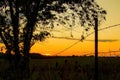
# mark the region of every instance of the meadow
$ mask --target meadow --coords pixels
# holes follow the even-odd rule
[[[41,57],[43,58],[36,57],[32,57],[31,56],[29,65],[30,69],[30,77],[26,79],[27,78],[23,78],[23,80],[94,80],[94,57],[92,56],[80,56],[62,57],[59,56],[55,57]],[[120,58],[118,57],[99,57],[99,80],[120,80]],[[11,73],[8,68],[9,65],[7,60],[2,58],[0,58],[0,80],[12,80],[8,77],[10,77]],[[25,72],[23,71],[22,71],[23,73]]]

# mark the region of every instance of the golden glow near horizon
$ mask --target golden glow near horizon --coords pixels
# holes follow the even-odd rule
[[[62,51],[70,46],[78,40],[73,40],[61,39],[57,39],[51,38],[49,39],[48,39],[44,42],[38,42],[31,48],[31,52],[35,53],[39,53],[38,52],[44,55],[48,54],[50,55],[57,56],[55,55],[64,56],[68,56],[77,55],[75,56],[80,55],[94,55],[94,41],[86,41],[80,42],[75,45],[69,49],[64,51],[65,52],[60,52]],[[119,50],[120,44],[119,46],[120,41],[115,41],[111,42],[112,41],[108,42],[99,42],[99,53],[100,51],[99,55],[102,56],[111,56],[110,52],[111,53],[112,53],[113,56],[115,56],[119,54],[120,56]]]
[[[39,42],[34,45],[31,49],[31,52],[38,52],[42,54],[61,55],[63,56],[68,55],[94,55],[94,41],[86,41],[80,42],[75,45],[69,49],[63,52],[60,51],[62,51],[76,42],[78,41],[76,40],[59,39],[55,39],[51,38],[43,42]],[[120,47],[120,32],[119,34],[120,30],[120,26],[116,26],[118,27],[114,27],[109,29],[103,30],[99,32],[99,39],[103,40],[103,39],[107,41],[99,42],[99,53],[100,51],[99,55],[102,56],[120,55],[119,49]],[[97,3],[107,11],[106,21],[103,21],[101,25],[100,24],[99,28],[103,28],[109,26],[117,24],[120,24],[120,8],[119,10],[120,4],[119,6],[120,0],[96,0]],[[90,36],[86,39],[93,40],[94,40],[94,34]],[[70,34],[69,32],[67,33],[68,32],[63,32],[63,34],[59,34],[58,32],[58,35],[65,35],[63,36]],[[80,35],[81,37],[81,33],[77,33],[73,32],[74,35],[75,33],[78,39]],[[77,28],[76,30],[78,30]]]

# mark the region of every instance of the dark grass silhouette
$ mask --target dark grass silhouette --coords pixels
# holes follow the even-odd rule
[[[22,64],[24,64],[24,61],[22,62],[21,67],[18,71],[23,74],[19,74],[18,79],[19,80],[20,77],[22,77],[21,80],[93,80],[94,78],[94,57],[85,57],[87,56],[80,57],[76,56],[70,57],[54,57],[56,56],[48,57],[42,56],[42,58],[41,59],[41,55],[34,56],[34,57],[31,55],[29,67],[30,67],[30,75],[29,77],[25,77],[25,68]],[[99,63],[98,61],[99,66],[98,71],[99,69],[99,80],[119,80],[120,78],[120,67],[119,69],[120,63],[120,58],[118,57],[99,57]],[[0,58],[0,80],[10,80],[15,76],[14,72],[10,69],[9,70],[9,65],[10,65],[8,61],[5,57],[3,58],[4,57]]]

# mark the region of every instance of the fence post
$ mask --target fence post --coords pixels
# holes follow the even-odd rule
[[[95,80],[98,80],[98,17],[94,18],[95,22]]]

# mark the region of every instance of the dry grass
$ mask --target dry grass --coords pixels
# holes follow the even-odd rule
[[[24,79],[22,80],[93,80],[94,78],[94,57],[56,57],[58,58],[53,57],[55,58],[35,59],[30,59],[30,65],[29,63],[30,71],[30,77],[27,79],[22,78]],[[99,80],[119,80],[120,78],[120,58],[116,57],[111,58],[107,57],[107,58],[100,57],[99,60]],[[10,72],[8,67],[9,65],[9,64],[6,60],[2,59],[0,59],[0,80],[11,80],[8,78],[11,72]]]

